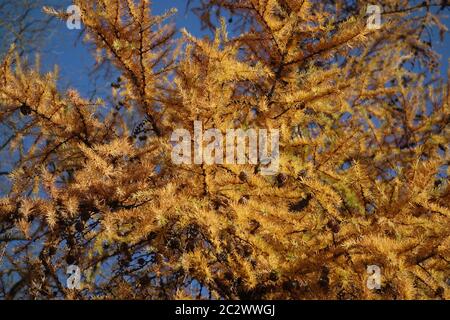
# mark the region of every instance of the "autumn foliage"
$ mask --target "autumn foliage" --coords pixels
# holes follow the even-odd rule
[[[0,67],[0,121],[14,130],[6,146],[16,160],[8,178],[11,183],[8,195],[0,199],[0,249],[4,248],[0,268],[0,298],[218,299],[437,299],[450,297],[450,190],[448,182],[450,124],[450,88],[440,73],[442,58],[433,50],[436,34],[447,32],[441,21],[439,1],[377,1],[383,8],[383,24],[379,30],[367,29],[366,2],[337,0],[204,0],[190,3],[206,28],[213,30],[213,37],[197,38],[184,29],[180,36],[173,25],[173,10],[162,16],[152,16],[150,0],[75,0],[81,10],[86,45],[90,46],[98,63],[111,63],[121,75],[111,80],[111,99],[87,99],[73,89],[63,92],[58,89],[58,71],[41,74],[38,61],[29,64],[11,48]],[[280,130],[280,172],[272,176],[260,175],[260,165],[176,165],[172,162],[170,136],[177,127],[192,131],[197,119],[207,128],[276,128]],[[68,289],[65,281],[67,265],[78,265],[83,273],[81,290]],[[381,289],[371,290],[366,286],[369,264],[381,267]],[[65,19],[65,14],[46,7],[46,13]]]

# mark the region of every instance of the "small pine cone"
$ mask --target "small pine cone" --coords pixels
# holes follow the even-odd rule
[[[76,258],[73,254],[69,253],[66,257],[66,261],[68,265],[72,265],[75,264],[76,260]]]
[[[247,172],[246,174],[243,170],[241,173],[240,171],[239,178],[242,182],[246,182],[248,181],[248,177]]]
[[[234,277],[233,273],[229,271],[228,271],[224,273],[224,278],[227,280],[232,280]]]
[[[48,249],[48,253],[51,257],[52,256],[57,252],[57,250],[54,246],[50,246]]]
[[[251,226],[250,234],[254,235],[260,227],[260,223],[257,221],[253,219],[250,222],[250,228]]]
[[[22,114],[23,115],[30,115],[32,111],[31,107],[24,103],[20,107],[20,111]]]
[[[442,298],[442,294],[443,295],[445,291],[443,287],[439,286],[435,291],[435,296],[438,297]]]
[[[282,286],[285,291],[292,291],[299,288],[299,284],[298,281],[294,280],[287,280],[283,282]]]
[[[85,222],[89,220],[90,218],[90,212],[87,210],[85,210],[81,212],[80,217],[82,220],[83,221]]]
[[[329,270],[327,267],[323,267],[321,273],[318,283],[320,287],[326,290],[328,290],[329,286],[329,281],[330,283],[329,276]]]
[[[277,272],[273,271],[272,271],[269,276],[269,279],[272,281],[277,281],[279,277],[278,276]]]
[[[249,245],[244,245],[242,249],[242,253],[244,257],[249,257],[253,252],[253,248]]]
[[[144,258],[139,258],[138,260],[138,264],[141,266],[143,266],[145,263],[146,262]]]
[[[334,233],[338,233],[340,231],[340,227],[338,222],[331,220],[327,223],[327,227]]]
[[[140,280],[139,278],[139,282],[140,286],[145,287],[149,285],[150,284],[150,280],[148,276],[143,276]]]
[[[75,226],[76,231],[81,233],[82,231],[83,233],[84,228],[84,224],[81,222],[77,222]]]
[[[249,196],[247,195],[242,196],[239,200],[238,203],[239,204],[244,205],[248,204],[249,200]]]
[[[157,233],[153,231],[151,232],[147,235],[146,239],[148,242],[152,242],[153,240],[157,238]]]
[[[167,243],[167,247],[173,250],[176,250],[181,248],[181,243],[179,239],[173,236],[172,239],[171,237]]]
[[[285,174],[281,173],[279,175],[278,173],[276,180],[277,178],[277,183],[278,187],[280,187],[284,186],[288,178],[289,177]]]
[[[289,211],[294,212],[300,212],[308,206],[311,199],[312,199],[312,195],[310,194],[309,194],[305,197],[307,198],[302,199],[295,203],[291,203],[289,206]]]

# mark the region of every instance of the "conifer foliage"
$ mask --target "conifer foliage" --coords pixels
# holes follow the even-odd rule
[[[448,182],[450,124],[450,87],[440,72],[441,58],[434,50],[436,34],[447,32],[438,13],[446,8],[438,1],[379,0],[376,4],[383,8],[381,29],[367,28],[367,2],[336,0],[211,0],[191,1],[204,26],[213,30],[214,37],[197,38],[185,29],[178,38],[173,22],[173,10],[159,17],[152,14],[150,0],[74,0],[81,10],[85,39],[99,63],[110,63],[121,75],[111,81],[111,100],[88,100],[73,89],[63,92],[58,89],[58,70],[42,75],[38,61],[29,64],[11,48],[0,67],[0,121],[12,128],[14,134],[5,146],[17,160],[9,175],[11,190],[0,202],[0,298],[63,298],[188,299],[445,299],[450,297],[450,190]],[[202,121],[204,129],[255,128],[280,129],[280,165],[278,173],[269,177],[259,173],[261,164],[174,164],[171,158],[171,133],[179,127],[192,131],[194,121]],[[68,265],[78,265],[82,275],[80,289],[68,289],[65,278]],[[378,265],[381,271],[381,287],[369,288],[367,266]],[[64,19],[66,15],[48,7],[44,11]]]

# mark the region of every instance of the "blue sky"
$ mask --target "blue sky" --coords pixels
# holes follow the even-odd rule
[[[93,86],[92,81],[89,77],[89,70],[92,70],[93,62],[91,55],[86,47],[79,39],[79,30],[69,30],[63,21],[56,21],[52,32],[49,36],[46,46],[47,51],[42,54],[42,58],[44,70],[51,70],[55,64],[60,65],[60,70],[61,80],[60,84],[62,88],[70,86],[78,90],[84,95],[88,96]],[[187,0],[155,0],[152,5],[154,14],[160,14],[173,7],[178,8],[178,13],[174,16],[178,30],[184,27],[191,33],[200,37],[204,31],[201,31],[198,19],[190,10],[186,11],[186,6]],[[448,66],[448,59],[450,56],[450,43],[449,34],[447,33],[444,43],[438,43],[436,40],[436,50],[442,55],[442,73],[445,78],[446,70]],[[110,83],[100,78],[98,82],[98,89],[107,94],[106,90],[110,90]],[[58,7],[64,8],[70,5],[71,1],[65,0],[58,3]],[[450,27],[450,19],[446,19],[446,25]]]
[[[83,94],[89,94],[92,84],[88,76],[89,72],[92,68],[94,62],[88,48],[79,40],[80,30],[69,30],[64,21],[58,21],[54,23],[55,28],[49,36],[49,41],[46,45],[47,51],[41,55],[44,70],[51,70],[56,63],[60,67],[61,85],[63,87],[69,86],[79,90]],[[178,30],[184,27],[192,34],[199,35],[202,33],[198,19],[190,10],[186,11],[186,0],[157,0],[152,3],[153,14],[161,14],[174,7],[178,10],[173,20],[176,24]],[[110,83],[99,78],[99,89],[110,90]],[[68,7],[61,4],[57,7],[63,8]],[[63,1],[69,5],[71,1]]]

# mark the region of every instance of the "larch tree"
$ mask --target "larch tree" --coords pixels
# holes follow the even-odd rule
[[[14,137],[7,144],[17,161],[8,176],[12,185],[8,196],[0,200],[0,298],[205,299],[448,299],[450,295],[450,191],[448,181],[450,122],[450,87],[440,72],[441,58],[433,49],[435,35],[447,32],[439,14],[447,6],[441,1],[376,0],[383,13],[380,28],[368,28],[367,2],[336,0],[203,0],[193,5],[204,26],[213,30],[213,37],[197,38],[184,29],[177,39],[171,11],[159,17],[152,14],[150,0],[74,0],[81,11],[86,44],[91,46],[97,62],[108,61],[121,73],[111,82],[111,102],[83,98],[76,90],[58,91],[58,70],[42,75],[38,63],[27,63],[12,47],[0,67],[0,121],[14,123]],[[267,163],[250,161],[246,164],[174,162],[172,133],[181,128],[194,135],[194,121],[202,122],[202,130],[257,129],[279,129],[279,168],[272,175],[262,174]],[[66,281],[68,265],[78,266],[82,274],[80,287],[68,288]],[[377,287],[370,286],[372,268],[379,270],[381,282]],[[66,20],[67,14],[45,7],[46,12]]]

